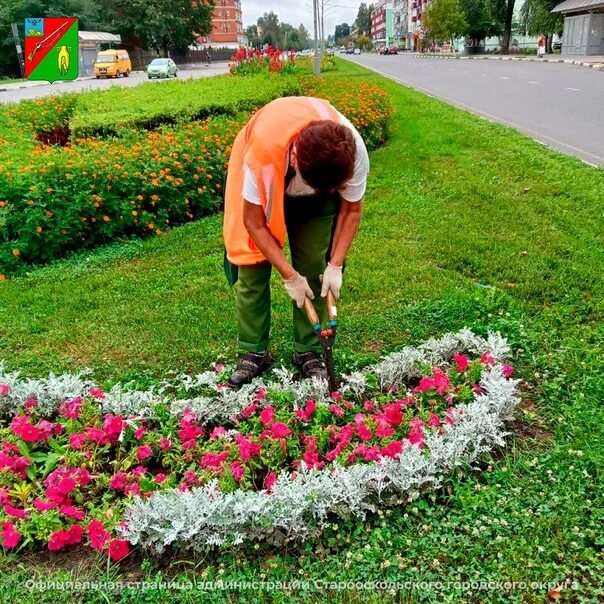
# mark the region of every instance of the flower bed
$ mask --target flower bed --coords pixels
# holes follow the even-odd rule
[[[345,376],[340,392],[328,394],[324,383],[316,381],[293,382],[286,370],[278,371],[276,382],[257,381],[235,392],[224,385],[225,367],[192,378],[184,376],[150,392],[128,391],[118,385],[105,392],[84,375],[54,377],[37,382],[0,371],[0,505],[0,541],[6,548],[46,546],[53,551],[83,541],[119,560],[136,544],[160,552],[168,545],[199,548],[263,538],[275,543],[316,535],[332,515],[359,515],[438,486],[444,471],[473,461],[496,445],[504,444],[504,425],[518,401],[512,367],[502,363],[509,347],[501,337],[493,333],[485,340],[466,330],[390,355],[371,369]]]
[[[2,120],[9,116],[0,112],[0,140],[6,136],[9,144],[0,151],[0,279],[27,264],[50,261],[74,250],[101,245],[123,236],[161,235],[169,227],[193,220],[219,209],[222,202],[225,170],[233,140],[250,115],[245,112],[163,127],[154,132],[125,130],[120,137],[105,140],[97,138],[80,139],[68,147],[36,146],[23,121],[39,106],[35,103],[20,109],[16,106],[4,128]],[[360,84],[363,99],[354,100],[358,84],[337,80],[316,87],[310,79],[298,83],[296,91],[311,95],[320,93],[351,119],[371,149],[383,142],[391,112],[387,96],[379,87]],[[41,132],[46,128],[58,127],[60,121],[53,122],[53,112],[41,109],[36,128]],[[63,117],[74,108],[73,98],[49,101]],[[257,78],[229,78],[239,86],[244,82],[248,93],[257,81],[280,80],[277,76]],[[269,99],[266,94],[278,96],[292,90],[281,87],[274,88],[270,93],[260,87],[255,101],[262,103]],[[15,129],[22,134],[26,152],[13,145]],[[143,117],[151,119],[152,111]],[[243,96],[250,103],[252,96]]]
[[[264,51],[240,48],[231,59],[230,73],[234,75],[245,76],[267,73],[306,75],[313,74],[313,59],[309,57],[297,57],[293,51],[285,52],[270,46]],[[335,70],[337,67],[333,56],[325,55],[321,58],[320,68],[322,73]]]

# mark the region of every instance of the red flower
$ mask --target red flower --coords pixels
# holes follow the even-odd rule
[[[217,453],[213,453],[209,452],[202,456],[200,463],[203,469],[210,470],[215,470],[220,468],[222,464],[228,457],[228,452]]]
[[[147,432],[146,427],[141,425],[135,430],[134,434],[134,438],[138,440],[142,439],[146,433]]]
[[[241,482],[241,481],[245,475],[245,468],[241,462],[235,461],[230,464],[230,470],[234,478],[237,482]]]
[[[269,405],[269,406],[265,407],[260,414],[260,419],[263,424],[266,425],[271,423],[274,417],[274,411],[273,407]]]
[[[27,514],[26,510],[19,508],[17,508],[8,503],[6,503],[3,507],[4,512],[8,515],[17,518],[21,519],[26,518]]]
[[[107,415],[104,421],[103,427],[107,434],[111,439],[114,443],[118,439],[124,427],[124,422],[123,418],[119,416]]]
[[[503,366],[502,364],[502,372],[505,378],[510,378],[513,376],[514,372],[514,368],[508,364],[504,364]]]
[[[243,410],[241,414],[243,418],[247,418],[253,414],[256,410],[258,407],[254,402],[247,407]]]
[[[59,509],[62,514],[68,517],[73,519],[80,520],[84,519],[85,515],[84,511],[78,509],[71,505],[60,505]]]
[[[264,485],[266,489],[270,491],[274,485],[277,480],[277,474],[274,472],[270,472],[266,477],[264,481]]]
[[[409,432],[407,438],[409,443],[413,445],[417,445],[421,450],[425,445],[425,436],[423,431],[419,429],[414,429]]]
[[[428,426],[433,428],[437,428],[440,427],[441,423],[440,419],[437,414],[431,413],[428,422]]]
[[[14,523],[10,521],[6,521],[2,523],[2,534],[1,532],[0,537],[2,544],[5,548],[14,548],[19,542],[22,534],[14,528]]]
[[[33,505],[38,511],[45,511],[57,507],[58,503],[55,501],[45,501],[41,499],[36,498]]]
[[[402,422],[403,418],[403,414],[400,408],[401,406],[399,402],[396,403],[385,405],[383,413],[385,418],[391,425],[396,426]]]
[[[251,457],[260,455],[261,449],[260,444],[256,442],[250,441],[239,435],[237,435],[236,439],[235,439],[238,445],[238,451],[240,456],[243,461],[248,461]]]
[[[126,540],[120,539],[113,539],[109,545],[108,553],[110,558],[115,561],[120,561],[128,555],[129,551],[129,544]]]
[[[147,459],[153,455],[153,451],[151,447],[148,445],[138,446],[137,450],[136,455],[137,453],[137,458],[141,461]]]
[[[11,391],[10,385],[9,387],[7,384],[0,384],[0,397],[5,397],[9,395]]]
[[[109,488],[116,490],[121,490],[125,488],[128,482],[128,478],[125,472],[118,472],[117,474],[113,475],[109,481]]]
[[[161,437],[159,441],[159,447],[162,451],[166,451],[170,449],[171,447],[171,440],[168,438]]]
[[[486,351],[481,355],[480,359],[480,363],[482,364],[489,365],[493,365],[495,364],[495,360],[490,351]]]
[[[102,399],[106,396],[102,389],[100,388],[91,388],[89,391],[89,395],[93,397],[98,399]]]
[[[102,522],[94,518],[89,524],[87,530],[90,541],[90,544],[93,549],[101,550],[109,539],[111,538],[111,534],[106,530]]]
[[[291,431],[285,423],[279,422],[274,422],[271,427],[271,436],[275,438],[284,438],[290,435]]]
[[[388,457],[392,457],[393,458],[399,456],[402,452],[404,448],[404,443],[401,441],[393,441],[381,449],[381,455]]]
[[[83,528],[79,525],[73,525],[68,529],[61,529],[51,534],[49,538],[48,549],[52,551],[57,551],[69,545],[80,543],[82,541],[83,533]]]
[[[462,373],[466,371],[469,365],[469,360],[467,355],[463,355],[456,353],[452,357],[456,364],[456,370],[458,373]]]
[[[341,417],[344,415],[344,411],[340,406],[335,404],[331,404],[328,409],[337,417]]]

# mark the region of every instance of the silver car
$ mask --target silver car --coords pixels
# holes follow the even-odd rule
[[[171,76],[177,77],[178,73],[178,67],[171,58],[159,58],[154,60],[147,66],[147,75],[149,79],[156,78],[167,78]]]

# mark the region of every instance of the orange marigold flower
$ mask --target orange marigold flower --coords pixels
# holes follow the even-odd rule
[[[12,250],[12,255],[15,257],[21,256],[19,255],[21,254],[20,250],[15,248],[15,249]]]
[[[110,221],[110,217],[106,215],[103,216],[103,220],[104,222],[108,222]]]

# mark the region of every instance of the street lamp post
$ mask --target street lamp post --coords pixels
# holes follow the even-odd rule
[[[320,75],[320,61],[318,39],[318,0],[313,0],[313,9],[314,31],[314,46],[313,69],[313,73],[316,77]]]

